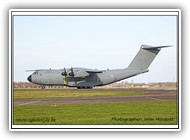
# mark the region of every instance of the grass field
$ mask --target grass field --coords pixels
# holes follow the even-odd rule
[[[130,124],[139,125],[146,124],[150,125],[155,124],[177,124],[177,101],[141,101],[137,102],[133,102],[99,103],[83,103],[59,104],[55,105],[51,104],[47,105],[31,105],[13,106],[13,124],[55,124],[59,125],[74,124],[97,124],[95,125],[102,124]],[[39,89],[35,90],[29,89],[14,89],[14,99],[30,99],[55,98],[59,97],[60,98],[69,97],[74,98],[81,97],[104,96],[116,96],[120,95],[125,96],[131,96],[139,94],[143,94],[142,90],[130,91],[125,90],[121,89],[113,89],[109,90],[105,89],[81,90],[72,89],[56,90],[43,90]]]
[[[49,105],[40,105],[14,106],[14,124],[177,124],[176,119],[176,101],[160,101],[158,102],[142,102],[120,103],[111,103],[89,104],[77,104],[55,105],[57,106]]]
[[[138,90],[134,92],[135,91],[126,91],[126,89],[95,89],[85,90],[67,89],[48,89],[44,90],[40,89],[14,89],[13,99],[26,99],[45,98],[49,98],[66,97],[72,97],[70,98],[77,97],[84,97],[101,96],[121,96],[119,95],[126,96],[130,96],[140,94],[144,93],[143,92],[139,90],[138,92]]]

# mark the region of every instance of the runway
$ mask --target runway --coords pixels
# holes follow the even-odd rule
[[[33,99],[14,99],[14,104],[15,106],[32,105],[52,105],[65,104],[69,104],[88,103],[110,103],[125,102],[129,102],[148,101],[158,101],[173,100],[177,100],[177,91],[174,89],[147,89],[143,91],[144,93],[140,95],[124,96],[104,96],[88,97],[84,97],[66,98],[51,98]]]

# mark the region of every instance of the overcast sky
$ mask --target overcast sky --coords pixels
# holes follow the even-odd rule
[[[174,47],[162,49],[149,68],[149,72],[138,76],[127,79],[127,81],[142,82],[159,82],[176,81],[177,69],[177,21],[176,16],[14,16],[14,50],[14,81],[27,81],[27,77],[32,73],[25,70],[42,69],[59,69],[71,67],[80,67],[96,69],[117,69],[126,68],[135,56],[139,50],[141,45],[144,44],[156,46],[163,45],[171,45]]]

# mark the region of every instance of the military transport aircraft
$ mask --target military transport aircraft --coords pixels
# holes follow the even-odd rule
[[[108,70],[98,70],[94,69],[78,68],[73,68],[65,69],[67,68],[54,70],[52,69],[46,69],[32,70],[35,72],[32,74],[27,78],[30,82],[41,85],[43,90],[46,86],[61,86],[76,87],[79,89],[85,89],[92,88],[96,86],[101,86],[113,83],[121,80],[141,74],[149,71],[148,68],[154,59],[161,49],[162,48],[167,47],[171,47],[169,46],[160,46],[154,47],[146,45],[142,45],[139,51],[127,68],[122,69]]]

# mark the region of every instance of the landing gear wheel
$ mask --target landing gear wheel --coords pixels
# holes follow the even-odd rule
[[[42,89],[45,89],[45,86],[41,86]]]
[[[92,89],[94,87],[77,87],[77,89]]]

